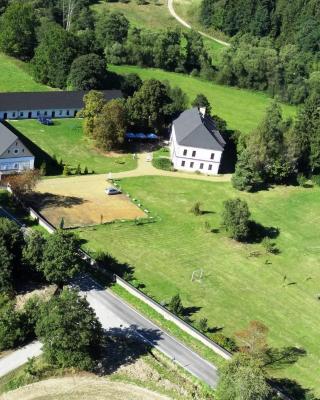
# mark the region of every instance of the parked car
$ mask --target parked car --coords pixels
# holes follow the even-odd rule
[[[121,191],[119,189],[112,187],[108,187],[105,189],[105,193],[108,195],[112,195],[121,194]]]

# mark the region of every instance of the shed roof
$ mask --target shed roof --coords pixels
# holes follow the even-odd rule
[[[225,141],[216,127],[214,120],[208,115],[203,116],[197,108],[193,108],[182,112],[178,118],[174,120],[173,124],[175,129],[176,139],[179,145],[190,147],[214,150],[219,151],[223,151],[225,145]]]
[[[31,110],[56,109],[80,109],[84,107],[83,99],[84,95],[89,92],[83,91],[50,91],[46,92],[22,92],[0,93],[0,111]],[[119,90],[105,90],[103,91],[104,96],[107,101],[122,97],[122,92]]]

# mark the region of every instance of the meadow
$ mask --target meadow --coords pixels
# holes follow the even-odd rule
[[[140,177],[121,180],[121,186],[157,216],[160,221],[150,225],[131,225],[118,223],[77,230],[78,234],[87,241],[86,248],[93,252],[102,250],[111,254],[121,263],[127,263],[134,268],[136,278],[146,286],[144,290],[160,301],[167,302],[175,293],[180,293],[184,305],[199,310],[191,317],[195,322],[206,316],[210,327],[222,328],[222,333],[233,336],[235,332],[247,326],[252,319],[262,321],[269,329],[269,345],[280,350],[280,357],[270,365],[270,375],[297,380],[304,388],[315,389],[320,395],[320,389],[317,370],[319,363],[318,329],[320,325],[319,306],[319,287],[320,271],[318,267],[320,261],[318,200],[320,188],[279,187],[253,194],[241,193],[234,190],[229,183],[215,183],[166,177]],[[246,200],[252,213],[252,219],[266,228],[278,228],[279,234],[275,241],[280,253],[276,255],[267,255],[261,243],[240,244],[228,238],[220,228],[223,200],[240,197]],[[203,268],[204,276],[201,282],[191,282],[192,272]],[[189,211],[196,201],[200,201],[203,214],[197,217]],[[208,231],[206,221],[213,231]]]
[[[86,166],[90,171],[97,173],[118,172],[136,168],[136,160],[133,159],[131,154],[123,153],[105,153],[96,149],[93,142],[84,136],[82,128],[83,120],[71,118],[69,119],[55,119],[53,127],[40,124],[37,120],[22,120],[10,121],[10,124],[25,136],[28,140],[27,145],[36,157],[37,162],[39,167],[42,161],[49,159],[55,156],[59,162],[62,158],[63,163],[67,164],[71,170],[76,168],[79,163],[83,171]]]
[[[0,53],[0,92],[15,92],[21,91],[25,92],[32,91],[43,91],[54,90],[40,83],[35,82],[31,75],[29,65],[18,60]]]
[[[169,82],[171,86],[179,86],[188,96],[190,105],[198,93],[204,94],[208,99],[212,107],[212,112],[226,120],[230,129],[239,130],[245,133],[251,132],[263,117],[267,107],[273,100],[266,94],[262,92],[258,92],[226,86],[216,84],[212,82],[182,74],[164,71],[159,69],[145,68],[134,66],[111,66],[110,64],[109,69],[119,74],[137,73],[143,80],[148,79],[156,79]],[[283,114],[286,117],[294,117],[297,109],[293,106],[282,104]]]

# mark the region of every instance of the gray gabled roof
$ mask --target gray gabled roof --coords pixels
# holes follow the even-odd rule
[[[0,124],[0,156],[18,139],[16,135],[5,126],[1,123]]]
[[[84,106],[83,99],[84,95],[89,92],[83,91],[49,91],[45,92],[18,92],[0,93],[0,111],[32,110],[53,109],[76,109],[80,110]],[[122,97],[122,92],[119,90],[102,90],[105,100],[109,101],[113,99],[117,99]]]
[[[197,108],[193,108],[182,112],[178,118],[173,121],[177,141],[179,145],[190,147],[214,150],[219,151],[223,151],[225,144],[225,142],[220,133],[216,128],[214,120],[209,116],[203,116]]]

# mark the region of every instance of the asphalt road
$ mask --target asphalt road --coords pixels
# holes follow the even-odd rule
[[[0,377],[1,377],[16,369],[21,366],[27,362],[29,358],[36,357],[42,353],[41,349],[42,345],[39,341],[36,341],[15,351],[8,355],[0,359]]]
[[[96,313],[105,330],[121,335],[133,335],[148,343],[156,348],[192,374],[212,387],[217,386],[218,377],[217,368],[213,365],[202,358],[173,337],[169,335],[129,306],[111,292],[105,290],[90,278],[85,276],[76,281],[75,285],[79,287],[81,294],[86,296],[89,303]]]

